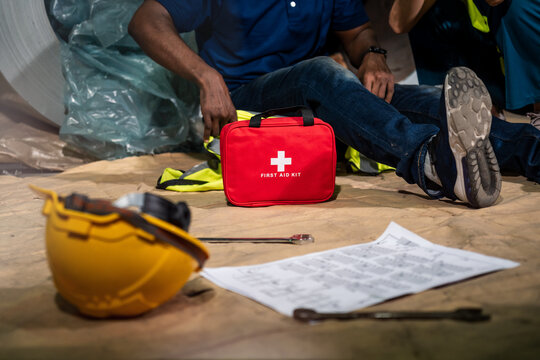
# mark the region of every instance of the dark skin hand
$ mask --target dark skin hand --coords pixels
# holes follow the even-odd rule
[[[222,77],[218,73],[219,77],[216,76],[216,81],[200,88],[200,100],[201,108],[204,124],[204,133],[203,138],[206,143],[210,135],[215,137],[219,136],[221,129],[227,124],[231,122],[237,121],[236,111],[229,94],[228,89]]]
[[[200,102],[204,123],[204,131],[203,138],[206,142],[210,136],[219,136],[221,128],[226,124],[237,120],[236,111],[229,94],[228,89],[223,78],[217,71],[206,64],[196,53],[192,51],[180,37],[168,12],[162,5],[154,0],[146,0],[133,16],[128,29],[129,33],[137,42],[149,57],[161,65],[175,73],[197,84],[200,90]]]
[[[349,30],[336,32],[344,47],[348,55],[352,65],[358,69],[357,76],[367,89],[375,95],[389,103],[393,97],[395,80],[386,62],[386,57],[382,54],[370,52],[366,53],[366,50],[371,46],[378,46],[375,34],[369,22],[363,25]]]
[[[387,65],[385,60],[384,55],[376,53],[367,53],[365,56],[361,66],[358,69],[358,76],[366,88],[375,95],[389,103],[390,103],[394,93],[394,86],[395,82],[394,77]]]

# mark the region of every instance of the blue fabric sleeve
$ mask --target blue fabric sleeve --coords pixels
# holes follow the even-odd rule
[[[211,4],[212,0],[156,0],[169,12],[177,30],[180,33],[188,32],[196,29],[210,16],[212,7]]]
[[[331,29],[337,31],[342,31],[349,30],[367,23],[369,19],[365,11],[362,0],[335,0],[333,12]]]

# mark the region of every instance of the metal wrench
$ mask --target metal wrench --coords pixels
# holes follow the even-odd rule
[[[304,322],[329,320],[330,319],[340,320],[363,319],[392,320],[406,319],[419,320],[452,319],[452,320],[472,322],[486,321],[490,319],[490,314],[482,314],[482,309],[478,308],[459,308],[453,311],[385,311],[361,312],[337,313],[320,313],[310,309],[300,308],[294,310],[293,317],[297,320]]]
[[[201,237],[197,238],[203,242],[216,243],[230,243],[234,242],[255,243],[286,243],[290,244],[301,245],[314,242],[314,237],[309,234],[296,234],[286,238],[272,238],[268,237],[254,238],[245,238],[237,237],[239,238]]]

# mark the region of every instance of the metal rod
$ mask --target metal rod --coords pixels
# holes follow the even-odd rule
[[[426,312],[418,311],[385,311],[363,312],[333,313],[322,313],[309,309],[300,308],[294,310],[293,315],[295,319],[303,322],[320,321],[332,319],[339,320],[364,319],[391,320],[405,319],[420,320],[448,319],[471,322],[486,321],[490,319],[490,315],[482,313],[482,309],[478,308],[459,308],[453,311],[430,311]]]
[[[232,243],[236,242],[243,243],[286,243],[290,244],[301,245],[314,242],[314,237],[309,234],[295,234],[288,238],[284,237],[255,237],[251,238],[245,237],[199,237],[198,239],[204,242],[215,243]]]

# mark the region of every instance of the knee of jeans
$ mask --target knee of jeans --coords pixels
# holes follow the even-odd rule
[[[299,66],[304,67],[311,80],[315,80],[318,85],[324,84],[324,86],[332,86],[332,84],[339,85],[346,81],[359,81],[357,77],[350,71],[339,64],[331,58],[327,56],[320,56],[305,61],[299,64]]]

